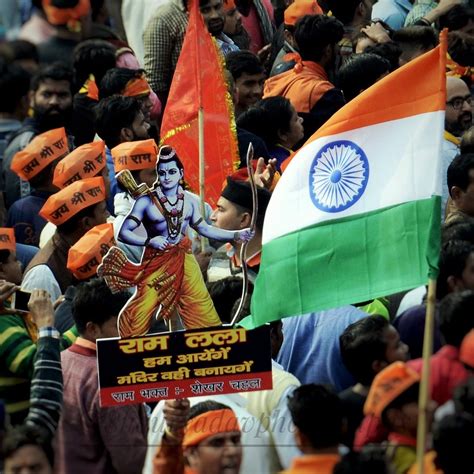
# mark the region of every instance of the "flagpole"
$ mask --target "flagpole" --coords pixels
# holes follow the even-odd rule
[[[419,408],[417,434],[417,441],[416,454],[418,470],[418,474],[424,474],[424,454],[426,449],[427,431],[427,411],[430,398],[430,361],[433,350],[434,329],[436,298],[436,280],[430,278],[428,286],[428,291],[425,324],[423,346],[423,356],[421,380],[420,385],[419,400],[418,404]]]
[[[198,112],[198,126],[199,148],[199,182],[200,202],[202,218],[205,220],[206,219],[205,198],[205,160],[204,156],[205,152],[204,143],[204,111],[201,103]],[[201,235],[200,243],[201,241],[201,252],[206,252],[206,238]]]

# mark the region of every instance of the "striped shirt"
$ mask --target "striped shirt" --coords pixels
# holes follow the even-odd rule
[[[417,0],[409,14],[407,15],[404,26],[408,26],[413,25],[438,5],[438,3],[432,0]]]
[[[30,405],[30,391],[31,379],[34,369],[34,363],[37,352],[37,344],[33,342],[23,318],[16,315],[0,315],[0,397],[4,402],[12,425],[23,423]],[[77,331],[74,327],[64,334],[61,341],[61,350],[69,347],[77,337]]]
[[[160,6],[155,12],[155,14],[148,23],[143,36],[144,46],[144,69],[146,70],[148,82],[153,90],[162,97],[168,94],[174,72],[181,50],[188,22],[188,14],[182,0],[170,0],[167,4]]]

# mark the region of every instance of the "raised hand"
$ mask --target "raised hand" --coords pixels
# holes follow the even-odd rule
[[[54,312],[53,303],[49,294],[47,291],[35,289],[31,293],[30,299],[28,303],[28,307],[30,311],[31,316],[38,328],[49,326],[53,326],[54,322]]]
[[[4,280],[0,280],[0,305],[4,305],[3,304],[13,293],[19,289],[20,288],[16,285],[12,283],[7,282]]]
[[[167,430],[173,439],[182,439],[184,433],[184,429],[187,423],[190,406],[190,403],[188,399],[182,399],[178,400],[165,400],[163,412]]]
[[[256,185],[266,188],[267,190],[271,190],[271,189],[276,171],[276,167],[277,159],[270,159],[266,165],[265,161],[262,157],[258,159],[257,164],[256,170],[254,174],[254,178]]]

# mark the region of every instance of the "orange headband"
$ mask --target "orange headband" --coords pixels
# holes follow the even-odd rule
[[[13,228],[0,228],[0,250],[7,250],[15,252],[16,250],[16,243],[15,239],[14,230]]]
[[[112,223],[106,223],[94,227],[90,230],[77,242],[70,249],[68,253],[67,267],[78,280],[84,280],[96,274],[96,270],[111,247],[115,245],[114,230]]]
[[[16,173],[19,177],[25,181],[29,181],[41,171],[54,161],[61,158],[66,155],[69,151],[65,128],[59,128],[48,131],[37,136],[29,143],[27,147],[15,154],[10,166],[12,171]]]
[[[42,6],[47,18],[48,22],[54,25],[66,25],[72,21],[76,21],[85,16],[91,11],[90,0],[79,0],[77,6],[70,8],[59,8],[51,5],[51,0],[42,0]]]
[[[145,140],[130,142],[125,142],[120,144],[112,149],[111,152],[114,163],[115,172],[117,173],[123,170],[136,170],[151,169],[156,167],[158,151],[156,143],[154,139]]]
[[[142,75],[142,77],[131,79],[126,85],[122,94],[124,96],[133,97],[150,94],[151,90],[149,85],[146,79]]]
[[[53,183],[57,187],[61,189],[81,179],[97,176],[104,168],[106,164],[105,153],[105,144],[102,140],[82,145],[75,149],[66,157],[59,162],[55,169]]]
[[[197,445],[206,439],[216,434],[240,431],[239,423],[234,413],[231,409],[223,409],[221,410],[215,410],[206,412],[188,421],[185,431],[184,438],[182,443],[183,447]]]
[[[105,187],[103,177],[95,177],[77,181],[49,197],[39,213],[42,217],[57,226],[62,224],[84,209],[105,200]]]

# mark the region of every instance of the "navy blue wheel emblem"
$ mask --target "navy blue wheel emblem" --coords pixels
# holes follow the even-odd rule
[[[313,204],[319,209],[325,212],[336,213],[347,209],[356,203],[364,193],[367,185],[369,174],[369,163],[364,151],[352,141],[342,140],[329,143],[319,150],[311,164],[309,180],[310,194]]]

